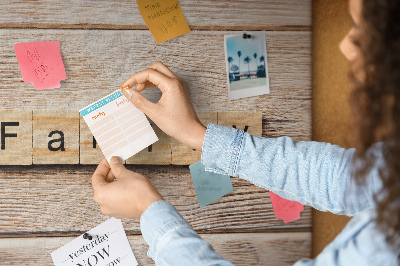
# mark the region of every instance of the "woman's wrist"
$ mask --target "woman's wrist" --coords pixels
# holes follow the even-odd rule
[[[193,147],[195,150],[202,151],[202,148],[206,132],[207,128],[202,124],[199,123],[198,126],[195,131],[194,138],[193,138],[194,140]]]

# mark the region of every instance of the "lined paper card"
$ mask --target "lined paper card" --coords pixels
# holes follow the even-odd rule
[[[158,140],[158,138],[155,133],[145,115],[138,109],[118,90],[80,110],[81,115],[95,138],[108,162],[112,156],[117,156],[125,160],[152,144]]]

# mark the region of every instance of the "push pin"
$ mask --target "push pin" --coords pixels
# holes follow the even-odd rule
[[[84,233],[83,236],[84,239],[92,240],[93,238],[90,234],[86,233]]]
[[[250,39],[251,37],[251,35],[249,34],[244,33],[243,36],[244,39]]]

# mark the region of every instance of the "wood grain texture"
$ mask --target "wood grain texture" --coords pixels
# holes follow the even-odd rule
[[[153,144],[126,160],[126,164],[143,164],[147,165],[149,164],[164,165],[168,165],[172,163],[172,138],[165,133],[153,122],[149,120],[150,123],[154,130],[154,131],[159,139],[156,143]]]
[[[262,112],[218,112],[218,125],[229,127],[233,127],[238,129],[243,130],[251,135],[262,136]]]
[[[97,142],[94,138],[92,133],[81,115],[80,114],[79,139],[79,163],[85,165],[95,164],[99,164],[104,157],[104,156]]]
[[[33,164],[79,164],[79,115],[78,111],[66,110],[33,110]]]
[[[32,165],[32,154],[33,150],[32,145],[32,110],[19,110],[0,110],[1,138],[0,161],[0,165]]]
[[[96,166],[70,165],[59,165],[51,167],[35,165],[37,166],[0,166],[0,235],[21,234],[25,232],[40,233],[48,233],[85,231],[107,219],[100,211],[93,198],[93,193],[90,180]],[[257,187],[246,181],[236,178],[232,178],[233,192],[201,209],[199,207],[188,166],[143,166],[127,165],[128,169],[133,170],[148,177],[153,184],[165,198],[174,205],[183,216],[196,230],[210,232],[219,232],[236,230],[243,231],[261,230],[310,229],[311,225],[311,208],[307,207],[301,214],[301,219],[292,223],[284,224],[282,220],[275,218],[267,190]],[[125,229],[131,233],[140,233],[139,221],[130,220],[124,220]]]
[[[231,234],[201,234],[200,236],[212,245],[216,252],[226,259],[239,266],[242,265],[291,265],[301,259],[310,257],[311,243],[311,234],[307,232],[302,232],[298,233],[273,233],[245,234],[241,233]],[[72,237],[44,237],[40,238],[18,239],[19,238],[10,239],[0,239],[0,265],[53,265],[50,253],[72,240]],[[137,236],[128,236],[128,239],[139,265],[154,265],[154,261],[146,255],[148,246],[141,235]]]
[[[201,158],[201,151],[195,150],[183,144],[176,139],[172,139],[172,164],[179,165],[190,165],[200,160]],[[197,114],[199,119],[202,124],[206,126],[211,123],[213,124],[217,124],[218,116],[216,112],[198,112]]]
[[[90,28],[113,29],[147,29],[138,9],[136,1],[128,0],[119,1],[107,0],[74,1],[50,0],[34,1],[22,0],[12,0],[0,2],[0,27],[24,27],[47,28]],[[203,1],[191,0],[180,0],[179,2],[185,17],[191,29],[227,30],[296,29],[311,29],[311,0],[289,0],[285,1],[273,0],[237,0],[233,1],[225,0],[216,1],[208,0]]]
[[[97,30],[71,30],[1,29],[0,34],[0,72],[0,109],[16,109],[22,100],[26,109],[71,109],[78,110],[115,90],[133,73],[140,71],[160,59],[187,83],[192,101],[196,110],[209,112],[224,111],[259,111],[263,113],[263,136],[275,137],[287,135],[297,140],[311,140],[311,32],[266,32],[266,37],[271,94],[247,98],[237,101],[229,101],[227,97],[223,41],[224,34],[234,34],[229,31],[195,31],[159,45],[152,45],[153,40],[150,32],[138,30],[134,31],[114,30],[103,31]],[[59,40],[61,44],[61,51],[68,79],[61,82],[61,89],[47,90],[38,93],[32,85],[23,82],[13,48],[15,43],[42,40]],[[157,90],[149,90],[145,95],[150,98],[156,95]]]

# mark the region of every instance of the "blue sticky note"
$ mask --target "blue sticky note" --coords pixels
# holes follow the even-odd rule
[[[231,181],[230,176],[223,175],[205,171],[205,167],[201,163],[201,161],[199,161],[189,166],[195,190],[200,207],[201,208],[229,193],[234,190],[233,189]]]

